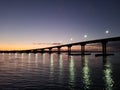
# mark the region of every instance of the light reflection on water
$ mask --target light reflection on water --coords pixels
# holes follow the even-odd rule
[[[53,58],[54,54],[50,54],[50,77],[53,81],[54,68],[54,63]]]
[[[58,78],[62,79],[63,66],[62,54],[60,54],[58,55],[59,59],[58,57],[59,67],[59,75],[60,77]]]
[[[35,54],[35,63],[36,69],[38,66],[38,62],[39,64],[38,59],[38,54]]]
[[[98,57],[97,60],[97,61],[93,58],[89,58],[94,56],[69,56],[65,54],[54,54],[56,53],[50,54],[33,54],[29,53],[29,54],[24,53],[20,54],[14,53],[16,54],[6,54],[2,53],[1,55],[0,53],[0,89],[3,90],[1,89],[19,90],[17,89],[23,90],[27,88],[27,89],[42,90],[55,90],[59,88],[59,90],[88,90],[92,89],[101,90],[99,89],[106,90],[113,90],[114,88],[115,83],[116,83],[115,78],[119,76],[115,76],[115,72],[119,72],[118,71],[114,71],[114,78],[113,75],[113,68],[118,68],[119,65],[116,67],[117,66],[110,62],[113,61],[114,63],[116,59],[117,62],[118,60],[115,56],[108,58],[104,58],[102,59]],[[98,75],[100,79],[95,80]],[[116,79],[119,80],[116,82],[119,82],[120,80]],[[93,65],[95,66],[91,66],[91,64]],[[101,61],[103,60],[104,62]],[[97,69],[96,67],[97,64]]]
[[[45,54],[42,54],[42,59],[40,60],[43,60],[43,64],[45,64]]]
[[[90,88],[90,86],[91,82],[89,72],[90,74],[90,72],[88,64],[88,57],[83,56],[81,57],[82,59],[82,66],[83,70],[82,68],[83,78],[83,82],[84,88],[85,90]]]
[[[114,80],[113,82],[112,75],[112,69],[111,64],[107,59],[105,56],[103,59],[103,69],[104,77],[103,78],[105,82],[105,86],[106,90],[113,90]]]
[[[69,85],[70,83],[70,89],[73,90],[74,90],[75,77],[75,73],[74,62],[74,57],[72,56],[70,56],[69,63],[69,68],[70,76],[69,74],[70,80]]]

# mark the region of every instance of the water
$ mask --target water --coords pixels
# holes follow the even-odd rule
[[[120,87],[120,60],[120,53],[115,53],[115,55],[114,56],[110,56],[106,58],[100,57],[95,57],[94,55],[95,53],[89,56],[68,56],[67,54],[63,53],[59,55],[55,53],[51,54],[24,54],[14,54],[10,53],[8,54],[0,54],[0,90],[48,90],[96,90],[118,90]]]

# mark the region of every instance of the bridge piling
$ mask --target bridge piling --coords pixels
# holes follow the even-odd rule
[[[68,46],[68,55],[72,54],[71,53],[71,47],[73,46],[69,45]]]
[[[51,54],[52,50],[52,48],[49,48],[49,54]]]
[[[44,49],[41,49],[41,53],[43,54],[44,53]]]
[[[103,56],[107,55],[107,47],[106,44],[107,46],[107,41],[102,41],[102,52]]]
[[[58,51],[58,55],[59,54],[61,53],[60,48],[61,50],[61,47],[57,47]]]
[[[85,55],[85,45],[87,45],[83,43],[82,45],[81,43],[81,55]]]

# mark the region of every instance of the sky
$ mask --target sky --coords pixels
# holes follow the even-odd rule
[[[38,43],[60,43],[64,44],[74,42],[97,39],[120,36],[120,0],[0,0],[0,48],[1,50],[10,49],[22,49],[35,48],[39,48],[49,46],[47,45],[41,45]],[[109,31],[109,34],[104,32]]]

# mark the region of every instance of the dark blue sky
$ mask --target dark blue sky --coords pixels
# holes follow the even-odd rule
[[[69,43],[71,37],[73,40],[72,42],[101,38],[107,37],[120,36],[120,1],[118,0],[0,0],[0,42],[2,46],[0,47],[2,48],[11,47],[19,47],[23,48],[21,46],[29,45],[32,47],[33,43],[47,42],[51,43],[52,42],[56,42]],[[105,33],[106,30],[109,30],[110,33],[106,34]],[[85,39],[84,37],[85,33],[88,37]]]

